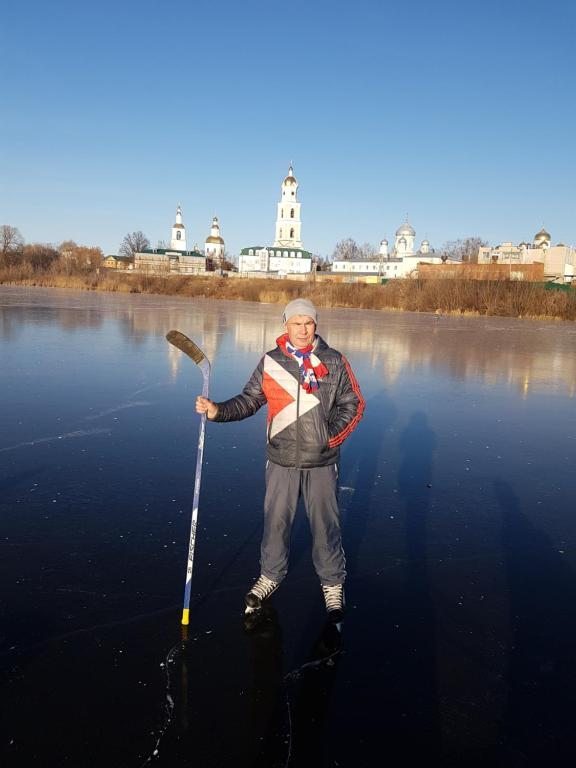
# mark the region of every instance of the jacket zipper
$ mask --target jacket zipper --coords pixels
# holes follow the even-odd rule
[[[299,468],[300,464],[299,459],[299,439],[300,435],[299,412],[300,390],[301,385],[300,382],[300,371],[298,365],[297,378],[297,397],[296,404],[297,408],[296,417],[296,444],[295,467]]]

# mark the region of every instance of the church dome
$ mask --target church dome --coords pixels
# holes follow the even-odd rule
[[[415,236],[415,231],[413,227],[406,220],[396,232],[396,236]]]
[[[205,242],[208,244],[208,243],[217,244],[224,244],[224,241],[222,237],[218,236],[212,236],[212,235],[207,237]]]
[[[292,165],[290,165],[288,173],[283,182],[284,185],[297,185],[297,181],[293,173],[293,169]]]
[[[537,243],[541,243],[547,241],[549,242],[551,240],[551,236],[543,227],[534,237],[534,242]]]

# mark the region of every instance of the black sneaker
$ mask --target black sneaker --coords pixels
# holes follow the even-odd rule
[[[338,624],[343,620],[345,608],[345,601],[343,584],[337,584],[335,585],[326,585],[322,586],[323,593],[329,620],[334,624]]]
[[[245,613],[250,613],[258,610],[262,608],[263,601],[267,599],[275,592],[280,584],[271,580],[262,574],[252,587],[245,597],[245,605],[246,603]]]

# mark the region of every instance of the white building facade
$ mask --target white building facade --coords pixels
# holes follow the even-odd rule
[[[292,249],[269,247],[242,248],[239,259],[239,272],[244,273],[260,272],[271,273],[276,273],[280,276],[311,273],[313,262],[312,254],[301,249]]]
[[[176,218],[171,231],[170,248],[147,249],[134,255],[134,270],[158,275],[191,275],[206,274],[206,256],[196,250],[188,251],[186,247],[186,231],[183,223],[181,207],[177,206]]]
[[[544,276],[546,280],[560,282],[572,282],[574,278],[576,265],[576,248],[562,244],[551,245],[551,236],[543,227],[534,237],[531,243],[522,242],[516,245],[511,242],[505,242],[495,247],[487,246],[480,247],[478,257],[478,263],[485,264],[489,263],[508,264],[512,266],[516,264],[528,264],[541,261],[544,265]]]
[[[332,272],[351,276],[370,276],[375,275],[386,279],[417,277],[418,263],[437,264],[442,263],[441,257],[435,254],[428,240],[423,240],[419,249],[415,251],[415,244],[416,232],[407,220],[396,231],[392,252],[389,251],[389,244],[387,239],[383,239],[380,244],[379,253],[370,259],[335,260],[332,265]]]

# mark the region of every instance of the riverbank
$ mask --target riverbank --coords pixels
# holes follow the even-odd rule
[[[511,281],[441,280],[394,280],[382,285],[355,283],[339,283],[312,279],[306,282],[291,280],[187,276],[173,276],[165,277],[134,273],[90,272],[71,274],[36,272],[23,275],[21,270],[3,269],[0,273],[0,284],[11,285],[65,288],[81,290],[184,296],[283,304],[300,295],[306,295],[320,307],[330,307],[427,312],[443,314],[464,314],[542,319],[576,320],[576,289],[560,290],[537,283]]]

